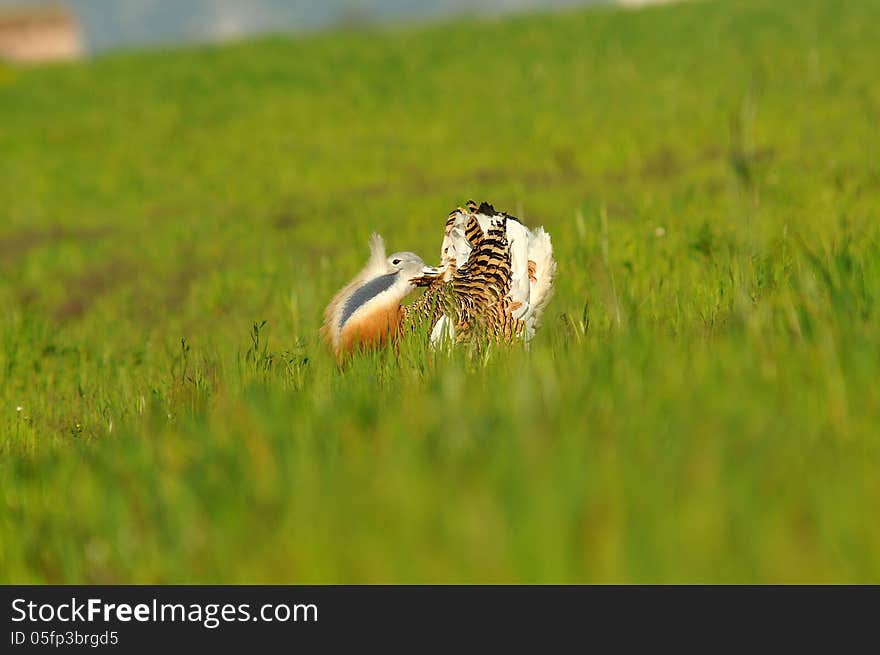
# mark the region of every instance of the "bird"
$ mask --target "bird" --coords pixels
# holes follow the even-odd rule
[[[416,286],[427,286],[425,295],[404,309],[402,323],[406,329],[430,329],[431,345],[468,341],[477,333],[494,340],[511,341],[519,339],[527,343],[533,338],[552,295],[557,266],[550,237],[543,227],[529,229],[517,218],[505,212],[498,212],[487,202],[478,203],[470,201],[449,213],[441,246],[440,274],[431,272],[413,280]]]
[[[487,202],[478,203],[471,201],[449,213],[445,226],[439,266],[428,266],[416,253],[405,251],[386,256],[384,242],[378,234],[371,235],[369,262],[331,301],[325,310],[322,334],[327,345],[341,363],[355,350],[380,347],[407,330],[430,334],[430,345],[470,341],[475,335],[484,335],[493,340],[512,342],[519,339],[528,344],[534,335],[552,295],[556,268],[550,237],[543,228],[529,229],[517,218],[505,212],[498,212]],[[424,295],[404,306],[402,301],[419,287],[425,288]]]
[[[387,257],[383,238],[376,233],[370,237],[370,258],[366,266],[344,287],[333,298],[325,310],[321,332],[325,342],[338,360],[342,361],[355,350],[380,346],[398,333],[402,314],[401,301],[417,287],[413,279],[428,275],[438,275],[439,268],[427,266],[417,254],[407,251],[394,253]]]

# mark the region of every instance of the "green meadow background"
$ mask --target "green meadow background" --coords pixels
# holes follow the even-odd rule
[[[70,65],[0,69],[0,583],[880,582],[880,2],[852,0],[734,0],[690,3],[633,11],[605,8],[481,21],[261,39],[228,46],[113,54]],[[392,350],[358,357],[340,371],[316,337],[324,304],[365,262],[370,231],[382,232],[392,250],[413,250],[436,261],[446,213],[469,198],[488,201],[550,231],[559,264],[556,295],[532,347],[431,353],[417,337]]]

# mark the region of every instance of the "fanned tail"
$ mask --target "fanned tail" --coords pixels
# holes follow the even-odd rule
[[[542,227],[531,230],[514,217],[504,212],[498,212],[489,204],[469,201],[464,208],[458,208],[449,214],[441,247],[441,277],[420,279],[418,285],[428,287],[424,296],[405,310],[408,322],[427,319],[431,327],[431,343],[466,340],[475,328],[484,329],[496,339],[510,340],[518,337],[527,342],[532,338],[552,297],[556,263],[553,258],[550,237]],[[445,299],[439,304],[435,301],[439,298]]]

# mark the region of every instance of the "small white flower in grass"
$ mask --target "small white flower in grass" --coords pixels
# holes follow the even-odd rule
[[[21,406],[17,406],[15,411],[19,413],[23,411],[23,407]]]
[[[663,226],[659,226],[655,229],[654,233],[657,238],[660,238],[665,236],[666,232],[665,228]]]

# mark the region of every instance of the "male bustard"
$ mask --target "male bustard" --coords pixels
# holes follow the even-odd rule
[[[449,214],[441,247],[441,267],[428,267],[415,253],[397,253],[386,259],[381,239],[375,234],[371,241],[372,256],[369,264],[335,296],[325,311],[325,320],[322,330],[325,340],[340,360],[354,348],[380,345],[387,336],[395,336],[402,330],[430,331],[432,345],[445,340],[463,341],[478,333],[495,339],[509,341],[520,338],[527,342],[532,338],[551,296],[556,267],[549,235],[541,228],[530,230],[514,217],[503,212],[496,212],[490,204],[469,201],[465,208],[458,208]],[[427,287],[425,294],[414,302],[402,308],[401,301],[418,286]]]

